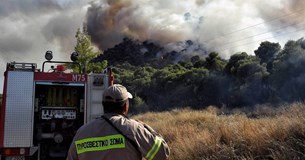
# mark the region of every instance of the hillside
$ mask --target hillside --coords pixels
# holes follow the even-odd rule
[[[205,159],[216,160],[239,159],[245,159],[249,160],[256,159],[274,159],[278,160],[295,159],[304,159],[305,157],[305,104],[295,103],[294,104],[285,106],[280,106],[276,109],[265,106],[259,106],[254,110],[250,112],[238,110],[233,111],[229,114],[227,110],[210,107],[204,110],[181,109],[158,113],[147,113],[133,117],[149,124],[163,135],[170,145],[171,151],[170,160],[197,160]]]
[[[174,108],[184,108],[185,105],[195,109],[203,108],[210,106],[237,108],[243,106],[253,106],[261,104],[269,103],[274,105],[284,103],[292,103],[296,101],[304,101],[305,97],[303,93],[305,88],[304,74],[305,70],[304,66],[305,62],[305,39],[293,40],[288,41],[283,47],[280,44],[266,41],[261,43],[259,47],[252,53],[240,52],[232,54],[229,59],[224,59],[220,53],[215,52],[207,53],[203,47],[191,41],[177,42],[174,46],[175,50],[165,49],[165,46],[161,46],[147,41],[142,42],[134,39],[125,38],[121,43],[107,49],[100,55],[92,60],[92,62],[102,62],[107,61],[109,66],[112,67],[115,79],[115,83],[122,83],[134,95],[136,101],[132,102],[134,106],[140,106],[141,110],[136,110],[137,113],[148,111],[159,111],[170,110]]]

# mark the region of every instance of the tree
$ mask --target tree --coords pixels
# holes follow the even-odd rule
[[[78,28],[78,29],[75,36],[77,39],[77,43],[75,47],[75,51],[79,54],[77,62],[80,64],[84,73],[97,72],[101,72],[105,69],[107,65],[107,61],[105,60],[101,62],[90,63],[90,59],[91,60],[96,57],[102,53],[100,51],[95,49],[91,44],[91,38],[88,33],[86,28],[84,27],[82,31]],[[71,68],[74,70],[72,71],[80,72],[77,66],[76,65],[72,65]]]
[[[229,98],[229,103],[235,106],[252,105],[265,102],[266,101],[267,93],[265,78],[266,80],[268,73],[265,66],[261,65],[258,58],[254,56],[250,56],[244,52],[243,53],[232,55],[226,67],[226,73],[230,76],[231,81],[228,88]]]
[[[272,70],[272,64],[276,55],[280,52],[281,48],[280,44],[278,43],[273,43],[266,41],[264,42],[262,42],[257,50],[254,51],[255,55],[259,57],[260,59],[261,64],[265,63],[266,65],[267,63],[267,69],[270,73]]]
[[[247,53],[246,52],[242,52],[242,53],[232,55],[229,60],[225,67],[225,72],[231,75],[235,75],[237,74],[237,70],[238,68],[241,64],[246,62],[249,61],[249,57]]]
[[[209,70],[212,71],[218,72],[222,72],[226,64],[226,61],[222,59],[221,58],[218,53],[214,52],[211,52],[208,57],[206,57],[205,67]]]
[[[305,63],[305,51],[304,47],[305,39],[300,39],[297,41],[293,41],[291,40],[286,43],[282,51],[278,55],[275,60],[273,64],[273,71],[269,79],[270,84],[275,97],[274,99],[280,99],[287,102],[291,102],[295,101],[304,100],[305,98],[304,92],[305,88],[305,67],[304,69]]]

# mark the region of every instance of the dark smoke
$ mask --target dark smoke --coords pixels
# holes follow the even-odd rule
[[[254,49],[258,47],[260,42],[267,39],[273,41],[284,43],[291,37],[291,34],[279,37],[278,31],[274,32],[283,24],[288,24],[292,21],[297,22],[302,21],[304,16],[300,14],[296,16],[288,16],[279,18],[280,15],[286,15],[305,8],[305,3],[304,1],[273,0],[268,1],[262,0],[251,1],[235,0],[230,1],[224,0],[203,0],[179,1],[179,2],[168,0],[147,1],[141,0],[137,1],[127,0],[100,0],[92,3],[88,10],[86,22],[90,34],[94,43],[102,50],[112,47],[122,41],[123,37],[128,37],[142,41],[148,40],[165,46],[169,44],[191,40],[198,43],[206,48],[208,52],[217,51],[225,58],[229,58],[229,56],[239,51],[245,51],[252,55]],[[289,29],[299,27],[292,24]],[[278,17],[278,20],[273,20],[273,23],[267,22]],[[260,23],[260,25],[254,27],[248,27]],[[284,32],[288,30],[284,28],[280,31]],[[259,36],[252,36],[268,32]],[[241,38],[249,37],[242,41]],[[298,35],[296,39],[301,38]],[[244,29],[246,27],[250,28]]]

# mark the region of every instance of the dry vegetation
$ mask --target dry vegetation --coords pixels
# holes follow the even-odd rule
[[[141,120],[149,124],[163,135],[170,145],[171,151],[171,155],[170,160],[198,160],[207,159],[211,160],[234,159],[241,160],[268,159],[272,160],[305,159],[305,104],[299,103],[273,108],[265,106],[257,106],[254,110],[250,111],[240,110],[230,111],[223,109],[217,109],[214,107],[210,107],[204,110],[193,110],[189,109],[173,110],[168,112],[156,113],[148,113],[132,117]]]

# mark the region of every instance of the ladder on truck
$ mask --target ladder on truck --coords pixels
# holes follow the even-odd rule
[[[37,69],[37,64],[35,63],[31,63],[15,62],[11,62],[7,64],[7,70],[11,70],[26,71],[35,71],[36,67]]]

